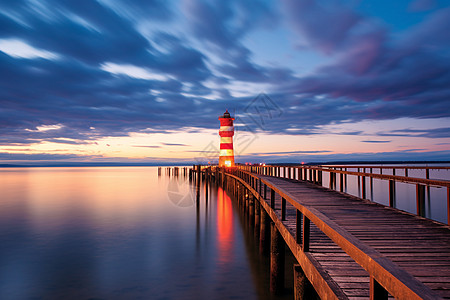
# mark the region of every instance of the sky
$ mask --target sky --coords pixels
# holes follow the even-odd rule
[[[234,148],[237,162],[304,162],[398,160],[450,160],[450,3],[446,0],[232,0],[226,1],[178,0],[0,0],[0,164],[35,164],[69,162],[174,163],[217,162],[219,145],[219,117],[227,108],[235,119]]]

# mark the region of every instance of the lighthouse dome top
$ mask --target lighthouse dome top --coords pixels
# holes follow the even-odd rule
[[[231,116],[229,112],[228,111],[227,109],[226,111],[223,115],[222,118],[231,118]]]

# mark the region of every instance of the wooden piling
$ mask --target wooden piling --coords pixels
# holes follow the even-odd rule
[[[260,238],[259,245],[260,253],[264,255],[268,253],[269,247],[268,247],[270,232],[270,218],[268,214],[267,214],[265,210],[261,209],[260,212]]]
[[[249,198],[249,211],[248,216],[250,228],[253,228],[255,223],[255,200],[256,200],[254,196],[252,194]]]
[[[285,269],[284,271],[285,259],[285,250],[284,241],[281,235],[276,227],[274,223],[271,223],[271,240],[270,263],[270,291],[276,294],[278,294],[282,292],[284,288],[284,277]]]
[[[303,270],[299,264],[294,264],[293,268],[294,272],[294,299],[297,300],[305,300],[310,299],[308,291],[312,289],[312,287]]]
[[[261,206],[259,202],[257,201],[255,201],[255,206],[254,204],[255,210],[255,217],[254,221],[255,227],[254,234],[255,232],[255,240],[258,241],[259,241],[260,235],[260,225],[261,219],[260,215],[261,211]]]

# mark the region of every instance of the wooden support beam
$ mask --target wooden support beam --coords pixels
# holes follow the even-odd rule
[[[253,228],[255,223],[255,200],[256,200],[254,196],[252,195],[251,194],[249,201],[249,224],[251,228]]]
[[[260,233],[259,238],[260,236],[259,245],[260,253],[264,255],[268,253],[269,247],[268,248],[270,237],[270,218],[269,216],[264,209],[260,209]]]
[[[285,262],[285,244],[283,238],[274,223],[271,223],[271,240],[270,263],[270,290],[272,293],[279,294],[283,292],[284,288],[284,278],[285,268],[284,270]]]
[[[261,215],[260,217],[261,210],[261,206],[259,202],[260,201],[255,201],[255,205],[254,203],[255,209],[255,217],[254,221],[255,227],[254,234],[255,232],[255,240],[258,241],[259,241],[260,237],[260,229]]]
[[[312,290],[312,286],[308,279],[307,278],[303,270],[299,264],[294,264],[293,268],[294,270],[294,300],[306,300],[311,299],[310,291]]]

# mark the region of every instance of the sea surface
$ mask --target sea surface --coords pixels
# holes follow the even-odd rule
[[[207,189],[202,185],[198,206],[195,188],[181,172],[179,177],[169,176],[164,172],[158,177],[157,167],[78,167],[74,168],[0,168],[0,299],[231,299],[292,299],[292,290],[288,289],[285,295],[277,297],[269,296],[269,282],[268,257],[260,255],[254,238],[229,195],[219,187],[214,186]],[[293,260],[287,260],[287,286],[292,286],[289,277]]]

